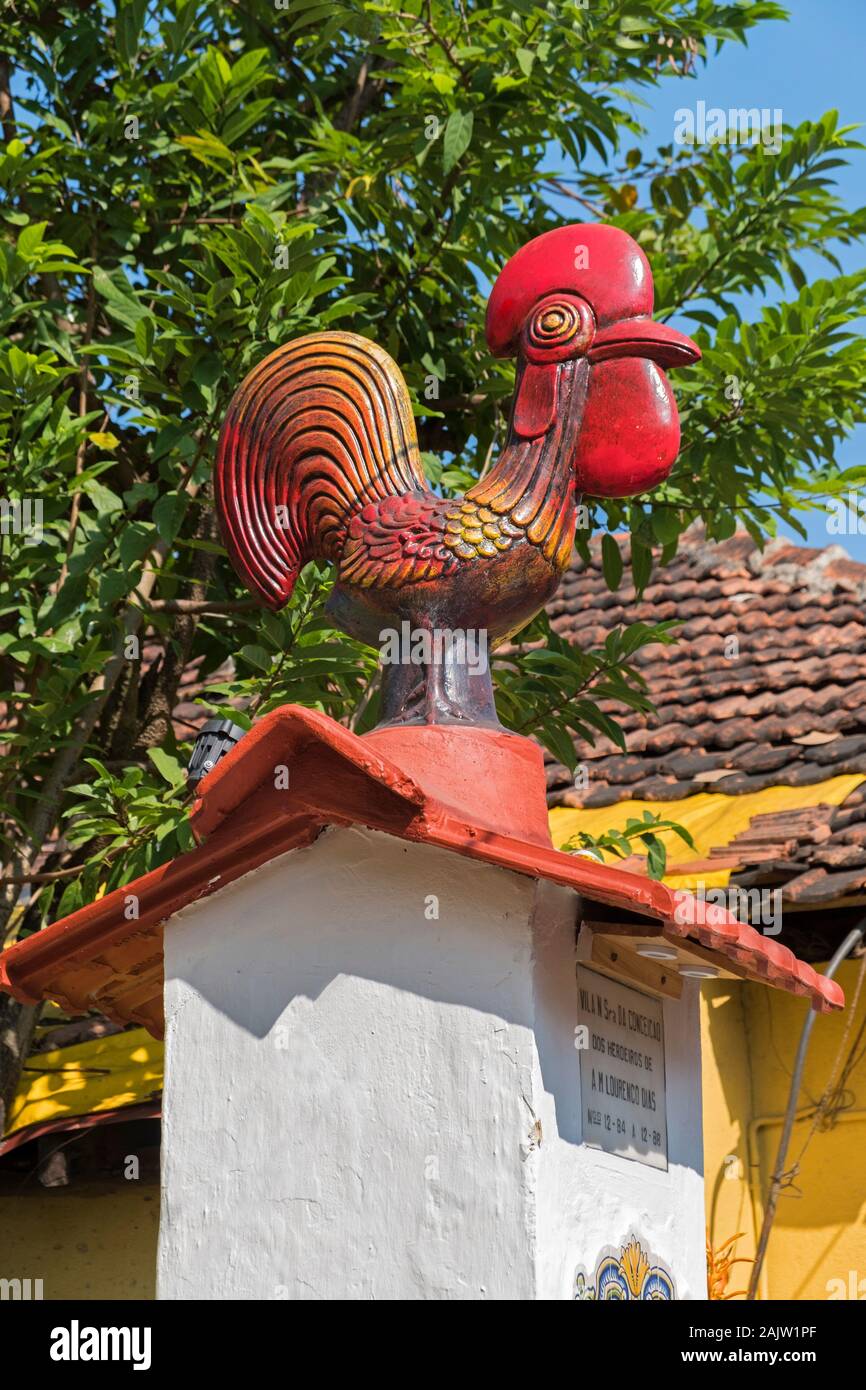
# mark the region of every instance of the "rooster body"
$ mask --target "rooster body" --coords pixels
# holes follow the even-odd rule
[[[549,600],[570,560],[579,491],[627,495],[659,480],[670,468],[680,440],[675,406],[661,365],[697,357],[693,343],[646,318],[646,281],[653,292],[645,257],[626,234],[605,226],[562,228],[530,243],[505,267],[490,298],[487,331],[492,350],[519,357],[515,396],[505,445],[493,469],[461,498],[443,498],[426,487],[408,393],[398,366],[377,344],[352,333],[324,332],[297,339],[267,356],[248,376],[233,397],[220,439],[214,485],[222,529],[234,565],[251,590],[272,609],[286,604],[303,565],[314,559],[332,562],[337,578],[327,607],[336,626],[373,646],[401,625],[428,633],[482,631],[491,647],[517,632]],[[496,722],[489,670],[471,669],[448,650],[429,665],[384,669],[384,722]],[[626,333],[611,334],[603,314],[573,286],[588,290],[586,273],[557,268],[555,250],[573,246],[576,233],[606,253],[589,278],[602,287],[611,276],[611,248],[626,259]],[[624,419],[610,415],[618,395]],[[545,255],[532,256],[546,242]]]

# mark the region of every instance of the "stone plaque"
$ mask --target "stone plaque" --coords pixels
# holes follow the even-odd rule
[[[668,1164],[665,1084],[663,1002],[578,965],[578,1028],[575,1039],[580,1059],[583,1143],[666,1171]]]

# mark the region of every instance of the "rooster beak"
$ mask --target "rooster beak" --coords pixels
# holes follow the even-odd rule
[[[591,364],[626,357],[644,357],[663,367],[683,367],[698,361],[701,356],[700,350],[690,338],[666,325],[647,318],[633,318],[610,325],[597,331],[586,356]]]

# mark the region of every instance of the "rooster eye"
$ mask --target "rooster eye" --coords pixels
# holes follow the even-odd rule
[[[539,362],[559,361],[582,355],[591,343],[596,328],[589,304],[577,297],[557,295],[549,297],[536,306],[526,322],[523,332],[523,346],[525,355],[531,360]]]

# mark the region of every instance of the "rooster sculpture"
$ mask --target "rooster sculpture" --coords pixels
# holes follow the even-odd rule
[[[312,559],[331,561],[337,572],[327,611],[338,628],[380,649],[388,633],[429,634],[430,645],[411,643],[408,650],[423,656],[382,663],[382,725],[423,722],[497,726],[489,664],[478,656],[523,628],[553,594],[570,560],[580,495],[626,497],[648,490],[667,476],[678,452],[680,435],[677,409],[664,369],[695,362],[701,354],[691,339],[652,319],[653,285],[648,259],[625,231],[601,224],[574,224],[553,230],[526,244],[502,269],[489,298],[485,334],[493,355],[517,358],[516,381],[506,441],[493,468],[461,497],[447,499],[426,487],[408,393],[398,366],[376,343],[348,332],[324,332],[302,337],[269,354],[243,381],[230,405],[217,448],[215,491],[223,535],[234,566],[252,593],[273,610],[287,603],[302,567]],[[475,645],[454,638],[476,633]]]

